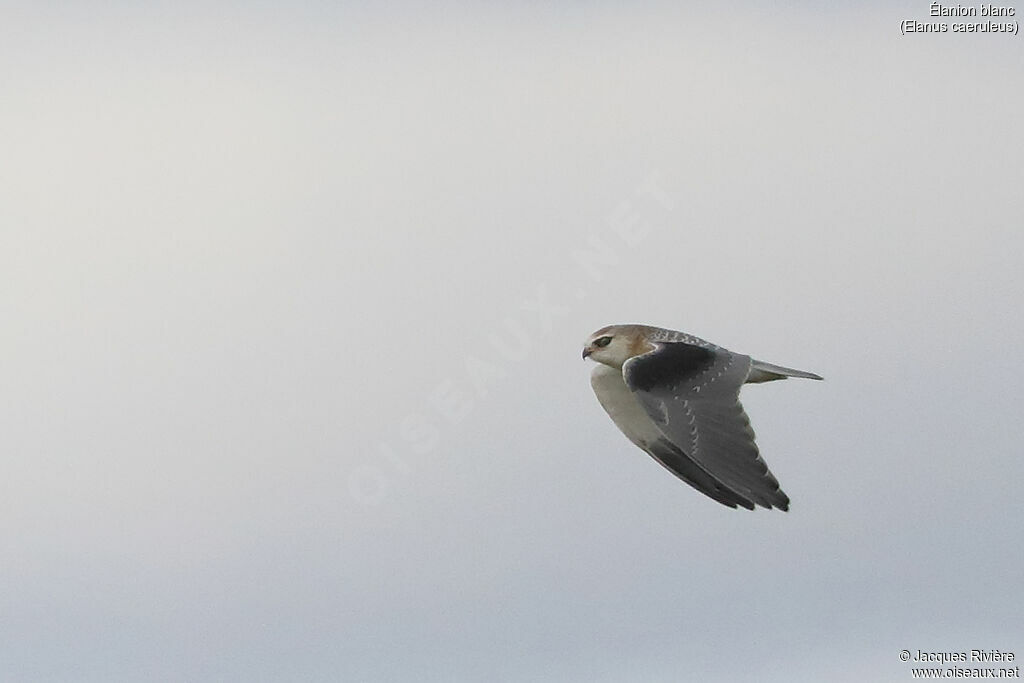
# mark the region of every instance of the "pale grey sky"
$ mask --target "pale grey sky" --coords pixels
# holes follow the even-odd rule
[[[998,649],[1024,657],[1022,562],[1021,342],[1024,56],[1018,36],[900,35],[900,20],[928,17],[924,2],[887,6],[672,6],[407,4],[395,9],[261,3],[11,5],[0,28],[4,104],[0,109],[0,308],[4,313],[0,501],[0,679],[15,681],[556,681],[911,680],[898,651]],[[793,501],[790,513],[729,511],[677,481],[617,432],[593,398],[579,346],[596,327],[636,321],[685,330],[757,358],[823,373],[827,380],[750,387],[742,394],[764,455]]]

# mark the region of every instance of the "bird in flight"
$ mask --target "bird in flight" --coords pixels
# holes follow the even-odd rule
[[[587,338],[582,355],[597,362],[590,379],[599,402],[625,436],[687,484],[726,506],[754,509],[755,505],[787,511],[790,501],[758,452],[750,422],[739,401],[739,390],[744,383],[760,383],[793,377],[821,380],[820,375],[766,363],[731,351],[685,333],[651,326],[631,324],[602,327]]]

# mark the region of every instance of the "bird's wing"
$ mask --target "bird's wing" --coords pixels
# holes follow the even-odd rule
[[[789,500],[760,456],[749,421],[739,401],[739,389],[747,378],[751,364],[751,358],[719,348],[707,348],[683,342],[656,342],[654,350],[628,360],[623,366],[624,381],[662,433],[672,445],[700,467],[715,482],[752,508],[754,503],[770,508],[788,509]]]
[[[668,440],[651,418],[635,395],[626,385],[621,371],[602,364],[596,364],[591,377],[592,386],[600,403],[616,425],[630,440],[649,454],[658,462],[682,480],[701,492],[729,507],[743,506],[752,509],[754,504],[724,487],[681,450]]]

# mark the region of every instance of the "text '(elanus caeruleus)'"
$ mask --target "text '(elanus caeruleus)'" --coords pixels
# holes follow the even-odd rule
[[[625,436],[685,482],[727,507],[754,509],[755,505],[788,510],[789,500],[759,454],[751,424],[739,401],[739,390],[744,383],[758,383],[794,377],[822,380],[815,374],[770,364],[728,350],[688,334],[662,328],[633,324],[607,326],[591,334],[584,347],[583,356],[598,362],[591,375],[592,386],[602,406]]]

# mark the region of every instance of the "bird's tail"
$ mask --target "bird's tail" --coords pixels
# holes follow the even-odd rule
[[[758,383],[784,379],[788,377],[822,380],[823,378],[816,374],[808,372],[775,365],[754,359],[752,359],[751,370],[745,383]]]

